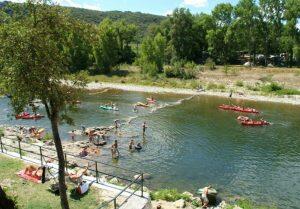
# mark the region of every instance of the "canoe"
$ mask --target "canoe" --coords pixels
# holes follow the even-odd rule
[[[102,105],[98,108],[105,110],[119,111],[119,109],[115,107],[108,106],[104,106]]]
[[[145,107],[149,107],[149,105],[141,102],[139,102],[135,104],[137,105],[135,106]]]
[[[23,119],[30,120],[35,119],[35,120],[43,118],[44,116],[39,114],[33,115],[27,114],[21,113],[23,114],[16,115],[15,118],[18,119]]]
[[[245,126],[263,126],[270,125],[270,123],[266,121],[261,120],[259,121],[250,120],[248,121],[242,121],[241,124]]]
[[[219,109],[227,110],[238,111],[236,112],[252,113],[258,114],[259,112],[259,111],[253,108],[246,107],[246,108],[238,106],[232,105],[227,105],[223,104],[219,106]]]

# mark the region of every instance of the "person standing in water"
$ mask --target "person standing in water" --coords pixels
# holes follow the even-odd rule
[[[72,142],[75,142],[75,134],[73,129],[71,133],[71,138]]]
[[[118,148],[118,141],[116,140],[115,139],[114,143],[111,148],[112,157],[115,158],[118,156],[118,158],[120,154]],[[117,156],[115,155],[118,154]]]
[[[115,129],[118,130],[119,126],[119,123],[118,125],[119,120],[118,119],[114,121],[115,125]]]
[[[134,148],[134,140],[131,140],[129,144],[129,150],[133,150]]]
[[[147,122],[144,122],[142,127],[143,131],[143,136],[145,136],[145,132],[147,128],[146,123]]]

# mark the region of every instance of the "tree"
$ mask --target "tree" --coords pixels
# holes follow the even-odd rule
[[[288,0],[285,2],[284,17],[286,23],[284,26],[283,36],[281,38],[281,45],[283,50],[288,53],[288,63],[290,67],[293,65],[293,58],[295,54],[294,53],[299,47],[300,40],[299,35],[300,37],[300,32],[298,28],[297,27],[297,21],[300,16],[300,2],[296,0]]]
[[[231,4],[227,3],[221,3],[223,4],[218,4],[212,12],[212,16],[215,22],[216,27],[208,31],[206,37],[208,44],[208,52],[209,50],[211,56],[217,61],[221,63],[227,63],[232,55],[233,53],[234,46],[232,38],[231,33],[228,33],[229,28],[232,23],[233,19],[233,8]]]
[[[259,23],[258,25],[259,19],[259,9],[255,3],[255,0],[240,0],[239,2],[234,9],[234,13],[236,18],[232,25],[232,30],[234,30],[237,42],[240,46],[240,50],[245,50],[251,55],[252,53],[253,61],[254,63],[255,61],[255,54],[257,53],[259,46],[260,41],[261,33],[259,30]]]
[[[116,31],[116,36],[118,43],[119,58],[118,63],[127,63],[131,64],[132,63],[135,56],[135,55],[130,45],[135,39],[137,34],[137,29],[136,25],[132,24],[125,24],[127,23],[123,20],[119,20],[121,21],[114,22],[113,26],[115,31]]]
[[[57,153],[59,169],[58,173],[61,207],[65,209],[69,208],[66,192],[65,177],[65,163],[64,154],[61,141],[59,134],[58,123],[62,121],[71,122],[71,118],[68,115],[68,103],[77,98],[81,88],[83,88],[85,84],[83,77],[65,82],[70,79],[67,60],[68,56],[65,49],[68,44],[68,38],[70,31],[67,13],[58,6],[52,5],[48,2],[43,0],[37,0],[35,1],[28,1],[26,4],[27,13],[22,19],[18,19],[2,25],[0,32],[0,64],[3,68],[1,69],[0,76],[6,92],[12,95],[11,104],[16,114],[20,113],[28,103],[34,99],[40,99],[44,105],[46,110],[47,116],[51,122],[53,137]]]
[[[92,48],[93,44],[95,41],[92,35],[96,33],[95,27],[92,25],[78,21],[79,20],[72,20],[71,24],[70,22],[71,32],[69,38],[70,45],[67,50],[70,57],[70,68],[71,72],[77,72],[81,70],[85,70],[89,68],[88,67],[92,65],[93,60],[92,53]]]
[[[175,9],[170,19],[171,25],[170,38],[171,36],[171,43],[174,48],[176,53],[177,59],[186,60],[194,60],[195,56],[194,52],[197,47],[194,39],[195,35],[193,28],[194,21],[192,15],[188,9],[183,8],[177,9],[179,8]]]
[[[100,24],[98,28],[97,38],[97,42],[94,46],[93,53],[95,58],[96,64],[99,69],[101,73],[107,73],[111,71],[113,67],[117,65],[119,60],[119,48],[116,31],[115,30],[113,26],[113,22],[109,19],[104,19]]]
[[[142,44],[141,49],[141,54],[139,59],[138,62],[142,69],[143,73],[147,73],[153,76],[160,72],[162,72],[163,68],[165,54],[166,46],[166,39],[159,33],[153,38],[149,37],[145,38]]]

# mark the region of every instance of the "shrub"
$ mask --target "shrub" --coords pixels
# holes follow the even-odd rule
[[[239,87],[243,87],[244,85],[243,81],[236,81],[235,85]]]
[[[280,85],[274,82],[271,83],[267,85],[263,86],[261,90],[264,92],[269,93],[279,91],[283,89],[284,88]]]
[[[150,196],[152,200],[163,200],[171,202],[173,202],[180,199],[183,199],[187,201],[190,201],[190,197],[187,195],[183,195],[185,194],[180,193],[175,189],[162,189],[164,190],[160,190],[153,192],[150,193]]]
[[[144,62],[142,65],[142,72],[151,76],[157,76],[157,75],[159,72],[159,70],[155,63]]]
[[[219,84],[217,87],[217,89],[225,89],[226,88],[224,84]]]
[[[0,137],[4,136],[4,129],[2,128],[0,128]]]
[[[183,77],[185,79],[191,79],[196,78],[197,73],[195,69],[193,68],[185,68],[183,72],[182,78]]]
[[[245,87],[249,90],[254,91],[258,91],[261,89],[257,86],[254,86],[248,85]]]
[[[49,133],[46,133],[42,140],[44,142],[49,141],[53,139],[53,135]]]
[[[206,90],[217,89],[218,87],[218,85],[212,82],[209,82],[209,83],[206,88],[208,89]]]
[[[184,64],[184,68],[189,69],[195,69],[197,65],[193,62],[187,62]]]
[[[213,70],[216,69],[215,66],[215,62],[210,58],[208,58],[205,63],[205,65],[209,70]]]

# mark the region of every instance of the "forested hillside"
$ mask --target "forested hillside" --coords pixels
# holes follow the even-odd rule
[[[102,11],[90,10],[81,8],[67,7],[70,11],[72,17],[82,21],[89,22],[87,23],[99,24],[103,19],[108,18],[114,21],[122,19],[126,22],[138,26],[138,35],[141,36],[145,34],[149,25],[154,24],[159,24],[162,20],[166,18],[167,17],[150,14],[146,14],[139,12],[132,12],[128,11],[124,12],[118,11]],[[6,1],[4,2],[0,2],[0,8],[3,8],[8,3],[12,3],[7,1]]]

